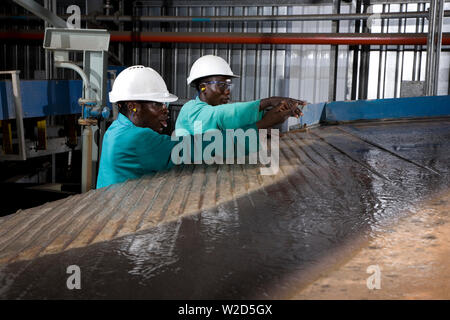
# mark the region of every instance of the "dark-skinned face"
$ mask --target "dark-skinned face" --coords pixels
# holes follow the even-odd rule
[[[231,78],[226,76],[214,76],[203,79],[199,86],[200,90],[200,100],[204,101],[210,105],[215,106],[228,103],[230,100],[231,89],[223,83],[231,83]],[[213,81],[221,82],[219,83],[207,83]],[[205,88],[204,92],[201,88]]]
[[[128,102],[128,108],[129,114],[128,118],[132,121],[134,125],[145,128],[149,128],[159,133],[161,133],[166,126],[167,128],[168,112],[169,112],[165,104],[159,102],[147,101],[139,101],[135,102]]]

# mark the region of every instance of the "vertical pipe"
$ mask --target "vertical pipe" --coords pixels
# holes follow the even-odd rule
[[[119,42],[118,47],[118,55],[119,61],[123,63],[125,61],[124,58],[124,46],[122,42]],[[123,15],[125,14],[124,9],[124,0],[120,0],[119,3],[119,12],[122,16]],[[119,22],[119,26],[118,27],[119,31],[123,31],[124,29],[124,24],[123,22]]]
[[[24,66],[25,70],[25,79],[30,80],[31,78],[31,65],[32,65],[30,60],[30,45],[26,44],[25,47],[25,62]],[[28,31],[29,30],[29,26],[27,26]],[[35,68],[34,68],[35,70],[37,69]]]
[[[241,48],[241,70],[240,75],[241,73],[240,82],[240,101],[242,101],[246,99],[244,95],[246,75],[245,69],[246,63],[246,51],[245,46],[247,45],[243,44]],[[242,32],[246,32],[247,27],[247,23],[245,20],[242,25]],[[243,16],[247,15],[248,11],[247,7],[243,6]]]
[[[412,81],[415,81],[416,79],[417,57],[418,45],[415,45],[414,47],[413,66],[412,77]],[[416,25],[415,32],[418,33],[419,31],[419,23],[420,19],[418,18],[416,18]],[[418,3],[417,6],[417,11],[421,10],[420,9],[420,3]]]
[[[401,93],[401,86],[403,79],[403,75],[405,60],[405,54],[404,56],[405,46],[403,45],[400,47],[402,48],[401,55],[402,60],[400,76],[400,90],[399,90]],[[402,19],[404,24],[403,25],[403,33],[406,33],[407,19]],[[404,5],[405,12],[407,12],[407,10],[408,4],[401,4],[401,9]],[[400,31],[400,26],[399,28],[399,33]]]
[[[422,73],[422,61],[423,45],[420,45],[420,49],[418,59],[419,60],[418,71],[417,80],[420,81]],[[423,34],[424,31],[425,23],[426,19],[424,18],[422,18],[421,23],[421,29],[420,29]],[[425,10],[426,4],[424,3],[422,3],[422,10]],[[425,92],[422,92],[422,94],[425,94]]]
[[[344,100],[349,100],[350,99],[351,91],[351,87],[349,87],[349,79],[350,75],[349,73],[351,69],[350,70],[350,65],[353,57],[350,53],[350,46],[346,46],[346,56],[345,65],[346,73],[345,71],[344,91],[343,98],[340,98]],[[348,23],[347,29],[344,31],[349,32],[351,28],[351,23]],[[351,7],[349,11],[350,13],[351,11]]]
[[[232,64],[231,57],[232,57],[231,53],[231,49],[230,44],[227,44],[227,62],[228,60],[230,67]],[[233,7],[228,7],[228,16],[232,16],[232,10],[235,8]],[[233,32],[232,31],[231,28],[231,22],[228,22],[227,26],[228,32],[229,33]]]
[[[165,44],[161,44],[160,57],[160,75],[161,73],[162,77],[166,77],[165,75],[165,71],[166,55]],[[162,8],[161,6],[161,10],[160,14],[163,15],[167,14],[166,13],[165,9],[167,8],[164,5]],[[160,31],[165,31],[161,26],[160,24]]]
[[[435,69],[433,68],[434,64],[435,53],[435,32],[437,9],[436,11],[437,2],[438,0],[434,0],[436,1],[431,1],[429,11],[429,15],[428,22],[429,20],[428,29],[427,50],[426,73],[426,95],[433,95],[433,85],[434,73]]]
[[[214,55],[218,56],[218,44],[214,44]],[[216,5],[214,8],[214,15],[217,16],[218,7]],[[217,22],[214,22],[214,32],[217,32]]]
[[[138,64],[138,56],[137,49],[139,49],[135,46],[139,45],[133,39],[132,46],[132,50],[133,60],[132,64],[134,65]],[[134,19],[132,19],[132,29],[135,34],[138,30],[137,29],[137,24],[138,22]],[[135,3],[133,3],[132,12],[133,16],[136,16],[136,8]]]
[[[190,71],[191,59],[191,45],[189,44],[187,44],[186,49],[186,75],[188,76]],[[189,98],[189,85],[186,85],[186,96],[188,100]],[[191,32],[192,30],[192,25],[190,22],[188,25],[188,32]],[[191,7],[188,7],[187,10],[188,15],[191,16]]]
[[[276,59],[274,59],[274,55],[275,57],[277,52],[276,50],[276,46],[275,46],[271,44],[270,47],[269,68],[269,76],[268,81],[269,79],[268,90],[268,95],[269,97],[273,95],[272,85],[273,86],[274,85],[276,76]],[[274,24],[275,24],[279,23],[275,21],[271,21],[271,33],[274,33]],[[278,15],[278,10],[275,10],[276,7],[272,6],[272,15]],[[276,27],[276,31],[278,31],[277,29]],[[272,77],[274,78],[272,81]],[[274,53],[275,50],[275,55]]]
[[[288,97],[290,96],[290,76],[291,54],[291,47],[293,46],[285,46],[285,53],[284,74],[284,82],[282,83],[282,87],[284,91],[282,94],[283,96]],[[286,33],[292,32],[292,22],[290,22],[286,21]],[[287,15],[292,14],[293,11],[292,6],[287,6]]]
[[[52,184],[55,184],[56,180],[56,154],[54,153],[51,154],[52,158],[52,175],[51,173],[52,179],[51,177]]]
[[[330,49],[330,63],[329,80],[328,97],[328,101],[335,101],[336,99],[337,72],[338,67],[338,63],[339,45],[332,45]],[[333,0],[333,14],[340,14],[341,0]],[[339,33],[339,21],[332,21],[332,28],[331,32],[335,33]]]
[[[394,98],[396,98],[399,96],[399,92],[398,87],[399,89],[399,84],[401,81],[400,72],[401,74],[400,65],[400,57],[401,53],[400,49],[401,45],[397,45],[396,48],[396,63],[395,72],[394,91]],[[400,33],[401,29],[402,21],[402,19],[398,19],[398,28],[397,32]],[[400,11],[401,13],[402,9],[403,4],[400,4]]]
[[[383,94],[381,98],[385,98],[386,94],[386,80],[387,60],[387,56],[388,50],[386,45],[385,47],[386,49],[384,53],[384,61],[383,80]],[[389,25],[390,20],[388,19],[387,18],[386,27],[386,33],[389,33]],[[387,12],[390,12],[390,4],[387,4]]]
[[[442,29],[444,13],[444,0],[438,0],[437,6],[436,23],[436,43],[435,50],[434,67],[433,90],[432,94],[437,96],[438,92],[439,74],[440,57],[442,41]]]
[[[200,43],[200,57],[205,55],[204,43]],[[201,24],[201,31],[202,33],[205,32],[205,24],[203,21]],[[205,7],[201,6],[200,11],[200,16],[205,16],[204,12],[204,8]],[[216,27],[216,22],[214,22],[214,32],[216,32],[215,25]],[[216,46],[216,44],[214,44],[214,49]],[[216,55],[215,51],[214,54]]]
[[[26,160],[25,136],[24,134],[23,113],[22,103],[21,96],[20,82],[19,75],[20,71],[16,70],[11,73],[12,78],[12,82],[14,101],[15,104],[16,118],[17,135],[19,143],[19,156],[20,160]]]
[[[227,44],[227,60],[230,66],[232,66],[232,59],[231,48],[230,44]],[[227,15],[231,17],[234,9],[234,7],[229,6],[228,9]],[[230,33],[232,32],[231,27],[231,22],[228,22],[227,25],[228,33]],[[234,99],[235,95],[232,92],[231,96],[231,99]]]
[[[359,74],[359,99],[367,99],[368,85],[369,57],[370,59],[370,45],[362,45],[361,52],[361,58]],[[368,33],[367,22],[365,19],[362,26],[363,32]],[[367,9],[369,6],[368,2],[363,2],[363,12],[367,14]]]
[[[261,73],[261,51],[259,48],[259,44],[256,44],[255,49],[255,55],[254,76],[254,87],[253,100],[257,99],[259,95],[259,90],[261,82],[260,71]],[[256,32],[259,33],[261,28],[261,24],[258,20],[258,22],[256,22]],[[260,15],[260,8],[262,7],[257,6],[257,15]]]
[[[53,53],[47,50],[45,50],[45,67],[46,79],[48,80],[53,79],[56,75],[56,71],[53,62]],[[55,13],[56,13],[56,1],[54,0],[45,0],[44,3],[44,8],[45,8]],[[52,27],[49,23],[44,20],[44,28]]]
[[[178,85],[177,81],[178,77],[177,73],[178,71],[178,44],[174,44],[175,48],[174,49],[174,61],[172,77],[172,84],[173,82],[172,88],[173,92],[178,92]],[[178,7],[175,7],[175,16],[178,16]],[[175,32],[178,32],[178,23],[175,23]]]
[[[386,47],[382,45],[380,45],[379,63],[378,76],[377,98],[378,99],[382,98],[381,97],[381,91],[382,85],[384,88],[384,77],[382,82],[382,74],[383,56],[385,51]],[[381,19],[381,28],[380,33],[383,33],[384,29],[385,19]],[[386,8],[386,4],[383,4],[382,14],[383,13],[384,13]],[[384,95],[384,91],[383,89],[383,93]]]
[[[152,67],[151,63],[152,59],[151,58],[152,50],[152,46],[151,44],[147,46],[146,45],[145,54],[145,61],[141,63],[147,66]],[[151,25],[153,24],[146,22],[145,25],[145,30],[143,26],[141,29],[143,31],[153,31]],[[145,8],[146,13],[147,15],[151,14],[151,8]]]
[[[353,56],[352,77],[352,81],[351,100],[357,100],[358,78],[359,54],[359,45],[355,45],[353,49]],[[356,13],[361,13],[362,0],[357,0],[356,3]],[[360,27],[361,21],[359,20],[355,20],[355,33],[360,33]]]
[[[317,79],[317,74],[319,73],[319,79],[320,77],[320,66],[318,62],[319,58],[320,58],[319,53],[321,51],[319,46],[315,44],[314,57],[314,69],[313,67],[314,72],[313,77],[314,81],[313,92],[313,103],[317,102],[316,98],[317,96],[317,91],[320,93],[320,88],[317,90],[318,87],[319,87]],[[317,32],[320,28],[320,21],[316,21],[315,23]],[[317,71],[319,67],[319,71],[318,73]],[[319,8],[318,6],[319,10],[320,12],[320,6]]]
[[[81,192],[84,193],[88,191],[92,188],[92,130],[91,126],[87,125],[88,126],[84,126],[82,134],[82,186],[81,184],[82,189]]]

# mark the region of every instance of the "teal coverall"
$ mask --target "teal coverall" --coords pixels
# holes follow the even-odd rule
[[[260,105],[260,100],[248,102],[241,102],[212,106],[201,100],[197,95],[196,99],[191,100],[184,104],[177,118],[175,132],[176,136],[182,136],[190,134],[195,134],[204,133],[210,130],[221,130],[242,128],[255,123],[263,117],[263,112],[259,111]],[[195,121],[201,121],[202,131],[198,132],[194,128]]]
[[[138,178],[144,175],[171,168],[174,164],[170,161],[172,148],[179,142],[171,140],[170,136],[160,134],[149,128],[143,128],[135,126],[127,117],[119,113],[117,120],[114,121],[105,133],[103,140],[99,171],[97,182],[97,188],[101,188],[116,183],[122,182],[128,179],[133,179]]]
[[[113,122],[104,135],[97,184],[97,188],[101,188],[113,184],[123,182],[129,179],[135,179],[147,174],[151,174],[160,171],[171,168],[174,164],[171,159],[172,149],[181,141],[172,141],[170,136],[160,134],[149,128],[143,128],[135,126],[127,117],[119,113],[118,119]],[[190,163],[194,163],[194,136],[190,135],[191,147]],[[257,131],[256,123],[243,127],[244,131],[250,129]],[[203,149],[212,142],[206,141],[202,141],[199,148]],[[226,146],[224,146],[222,158],[226,158]],[[245,148],[245,152],[248,153],[249,147],[246,142]],[[256,148],[260,145],[258,140]],[[238,139],[234,139],[235,143]]]

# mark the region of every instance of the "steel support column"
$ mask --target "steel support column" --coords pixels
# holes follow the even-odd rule
[[[368,75],[369,71],[370,49],[370,45],[361,45],[361,51],[359,69],[359,78],[358,95],[358,99],[367,99],[368,91]],[[370,1],[365,0],[363,3],[363,12],[366,13],[370,5]],[[368,33],[367,22],[366,20],[362,22],[362,33]]]
[[[336,101],[336,89],[337,79],[338,65],[339,45],[332,45],[330,51],[330,65],[329,82],[328,101]],[[333,0],[333,14],[340,14],[341,0]],[[332,21],[332,33],[339,33],[339,21]]]
[[[436,0],[430,2],[429,19],[429,24],[427,44],[426,80],[426,85],[425,89],[426,95],[437,95],[439,72],[439,62],[441,49],[442,37],[442,28],[444,12],[444,0]]]

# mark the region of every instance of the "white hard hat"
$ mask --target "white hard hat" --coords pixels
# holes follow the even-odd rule
[[[239,75],[234,75],[230,67],[226,61],[222,58],[218,56],[210,55],[205,55],[196,60],[193,64],[191,68],[189,76],[187,79],[187,84],[194,86],[193,82],[198,79],[209,76],[220,75],[237,78]]]
[[[114,82],[112,90],[109,94],[109,99],[111,103],[122,101],[145,101],[168,102],[173,102],[179,99],[178,97],[168,92],[167,87],[162,77],[156,71],[151,68],[139,65],[129,67],[121,72],[117,77]]]

